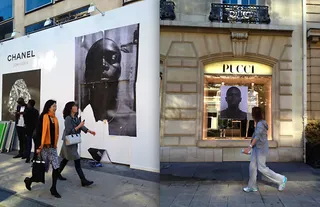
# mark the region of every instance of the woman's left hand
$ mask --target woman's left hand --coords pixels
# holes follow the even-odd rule
[[[93,135],[94,137],[96,134],[96,132],[89,130],[89,133]]]
[[[246,154],[250,154],[249,153],[251,150],[251,148],[249,147],[245,149],[244,148],[244,153]]]

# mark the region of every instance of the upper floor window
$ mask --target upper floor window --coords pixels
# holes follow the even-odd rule
[[[51,28],[51,27],[59,24],[63,24],[80,19],[86,17],[90,16],[90,14],[88,12],[89,4],[88,6],[82,7],[78,9],[71,11],[68,12],[51,18],[51,23],[45,26],[46,19],[40,22],[29,25],[25,27],[25,34],[29,34],[41,31],[45,29]]]
[[[222,0],[222,3],[225,4],[234,4],[249,5],[255,5],[257,4],[257,0]]]
[[[11,37],[11,35],[13,31],[13,21],[8,21],[8,22],[1,24],[0,25],[0,41],[4,40],[12,38]]]
[[[59,1],[63,1],[61,0],[25,0],[25,13],[27,13],[35,10],[48,5],[55,3]]]
[[[45,21],[41,21],[41,22],[36,23],[25,27],[25,33],[26,35],[42,30],[48,27],[48,28],[52,26],[53,26],[53,22],[52,21],[49,25],[45,26],[44,25]]]
[[[1,0],[0,7],[0,22],[10,19],[13,17],[13,9],[12,0]]]

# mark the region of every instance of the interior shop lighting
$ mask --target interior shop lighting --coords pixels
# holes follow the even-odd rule
[[[106,15],[98,9],[92,2],[89,7],[87,12],[90,13],[94,12],[96,10],[100,12],[102,16]]]
[[[11,38],[14,38],[17,34],[17,33],[21,34],[21,32],[14,30],[13,31],[11,35]]]

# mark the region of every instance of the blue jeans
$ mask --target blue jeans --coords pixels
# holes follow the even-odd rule
[[[250,159],[249,174],[250,176],[248,186],[250,188],[257,188],[257,182],[256,184],[257,176],[257,171],[259,170],[264,176],[268,178],[273,182],[279,185],[284,181],[284,176],[280,174],[276,173],[266,166],[266,160],[268,153],[268,145],[266,144],[263,148],[259,148],[255,147],[252,149],[251,160]]]

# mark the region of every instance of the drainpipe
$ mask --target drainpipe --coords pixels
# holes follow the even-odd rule
[[[302,33],[303,39],[302,43],[303,47],[303,66],[302,70],[303,80],[303,105],[303,137],[304,149],[303,153],[304,163],[306,163],[306,139],[305,130],[307,123],[307,32],[306,13],[306,0],[302,0],[302,27],[303,25]]]

